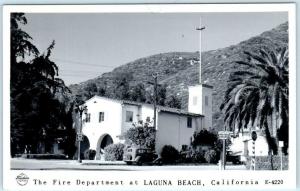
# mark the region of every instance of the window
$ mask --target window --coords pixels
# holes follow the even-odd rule
[[[103,120],[104,122],[104,112],[99,112],[99,122],[100,124]]]
[[[126,111],[126,122],[132,122],[133,120],[133,112],[131,111]]]
[[[192,128],[192,117],[187,117],[187,126],[188,128]]]
[[[205,105],[208,106],[208,96],[205,96]]]
[[[197,96],[194,96],[193,99],[193,105],[197,105]]]
[[[188,149],[188,145],[180,145],[182,146],[181,150],[183,151],[187,151]]]
[[[149,116],[147,116],[146,121],[146,122],[150,122],[150,120],[151,120]]]
[[[85,119],[86,123],[90,122],[91,116],[90,112],[89,114],[88,112],[86,115],[86,121]]]

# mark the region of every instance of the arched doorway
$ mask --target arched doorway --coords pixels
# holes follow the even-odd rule
[[[80,151],[83,155],[84,152],[90,148],[90,144],[89,140],[87,136],[83,135],[83,141],[82,139],[80,147]]]
[[[113,140],[111,136],[109,134],[105,134],[101,136],[100,137],[98,140],[96,154],[96,159],[101,159],[101,155],[105,154],[104,153],[104,148],[109,145],[112,144],[113,144]]]
[[[83,135],[83,138],[81,142],[80,143],[80,158],[83,159],[84,159],[84,152],[90,148],[90,142],[87,136]],[[76,141],[76,148],[77,146],[76,152],[74,156],[77,160],[78,158],[78,141]]]

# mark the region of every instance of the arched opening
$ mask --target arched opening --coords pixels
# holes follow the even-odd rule
[[[80,150],[81,154],[82,154],[87,150],[90,148],[90,143],[88,138],[86,137],[88,136],[83,135],[83,140],[81,141]]]
[[[83,159],[84,159],[84,152],[90,148],[90,144],[89,140],[87,136],[83,135],[83,138],[81,142],[80,143],[80,158]],[[76,143],[77,147],[76,152],[74,156],[77,160],[78,158],[78,141],[76,141]]]
[[[113,144],[113,140],[111,136],[109,134],[105,134],[101,136],[100,137],[98,140],[96,154],[96,158],[97,160],[101,159],[101,157],[104,153],[104,148],[109,145],[112,144]]]
[[[109,136],[108,134],[104,136],[101,142],[100,147],[102,149],[103,149],[107,146],[114,143],[113,142],[113,141],[110,135]]]

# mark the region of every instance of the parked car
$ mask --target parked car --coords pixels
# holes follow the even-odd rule
[[[146,164],[161,164],[161,160],[159,160],[158,155],[150,149],[137,147],[129,147],[125,149],[123,157],[123,161],[125,161],[128,165],[135,164],[139,165]]]
[[[232,162],[234,164],[239,164],[243,163],[241,161],[241,156],[239,155],[234,155],[232,151],[227,151],[226,156],[226,162]]]

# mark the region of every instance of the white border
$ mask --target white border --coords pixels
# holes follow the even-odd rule
[[[45,5],[22,5],[11,6],[13,5],[4,6],[3,11],[3,43],[5,48],[3,48],[3,176],[3,185],[5,189],[14,190],[63,190],[70,189],[74,190],[87,189],[87,187],[73,186],[51,187],[35,186],[29,185],[22,187],[17,184],[15,180],[16,176],[22,172],[26,174],[31,178],[38,178],[42,177],[49,180],[53,178],[69,179],[70,180],[78,178],[95,180],[102,179],[120,180],[167,179],[176,181],[178,178],[187,179],[199,179],[209,182],[212,178],[221,179],[233,179],[262,180],[266,179],[271,180],[284,179],[284,185],[261,185],[257,187],[244,186],[240,187],[227,186],[221,187],[194,187],[188,187],[188,189],[234,189],[239,189],[243,188],[254,189],[269,189],[296,188],[296,35],[295,4],[291,3],[284,3],[282,4],[173,4],[175,5],[167,4],[160,5],[156,4],[148,5]],[[289,78],[289,119],[290,123],[289,130],[289,149],[290,153],[289,157],[289,170],[285,171],[201,171],[153,171],[141,172],[137,171],[131,172],[88,171],[58,171],[10,170],[10,93],[10,25],[10,12],[43,13],[169,13],[230,12],[288,12],[289,22]],[[99,190],[108,189],[117,189],[139,190],[141,187],[103,187],[90,187],[89,189]],[[142,187],[145,190],[171,190],[179,187]],[[187,189],[187,187],[182,187],[179,189]]]

